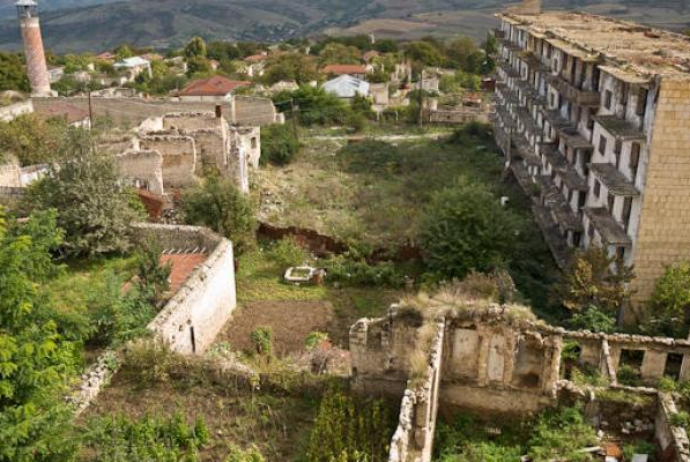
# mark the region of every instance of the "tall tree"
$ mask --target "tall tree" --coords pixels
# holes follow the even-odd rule
[[[69,131],[59,153],[59,162],[51,164],[49,173],[42,179],[31,186],[23,200],[27,208],[38,210],[57,209],[59,214],[58,225],[66,231],[63,247],[68,255],[92,257],[117,252],[124,252],[130,249],[129,226],[135,219],[140,218],[131,206],[131,194],[121,183],[116,166],[112,157],[97,151],[93,148],[90,136],[85,130],[75,129]]]
[[[56,269],[51,261],[50,253],[61,243],[62,235],[56,225],[56,211],[49,211],[32,215],[26,224],[7,226],[0,209],[0,300],[0,442],[0,462],[56,461],[71,460],[75,446],[68,434],[71,414],[63,400],[68,377],[75,372],[75,347],[60,336],[43,297],[38,294],[37,288],[55,273]]]
[[[198,57],[206,57],[207,53],[207,47],[205,42],[202,38],[198,37],[193,37],[187,44],[184,49],[184,53],[187,58]]]
[[[30,86],[24,63],[22,57],[17,54],[5,52],[0,52],[0,91],[12,90],[30,93]]]
[[[58,117],[49,119],[34,113],[22,115],[9,122],[0,122],[0,161],[3,151],[14,154],[23,166],[46,163],[52,160],[61,145],[68,127],[65,119]]]

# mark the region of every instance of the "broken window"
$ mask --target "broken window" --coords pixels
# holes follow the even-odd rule
[[[610,90],[606,90],[605,93],[605,97],[604,104],[605,108],[609,110],[611,109],[612,101],[612,93]]]
[[[621,352],[619,367],[617,373],[618,382],[624,385],[635,386],[639,385],[641,378],[641,369],[644,358],[644,350],[631,350],[623,349]]]
[[[632,204],[632,197],[625,197],[622,214],[622,219],[624,226],[625,231],[627,232],[629,228],[631,216]]]
[[[599,181],[595,179],[593,191],[596,198],[599,198],[600,196],[601,189],[601,185]]]
[[[644,117],[646,110],[646,103],[648,95],[648,90],[644,88],[640,88],[638,92],[637,102],[636,109],[636,115]]]
[[[633,143],[631,149],[631,153],[630,158],[629,165],[631,172],[631,178],[634,184],[636,179],[638,170],[640,153],[640,143]]]
[[[601,134],[599,141],[599,152],[603,155],[607,154],[606,153],[607,143],[607,139],[602,135]]]
[[[667,359],[664,371],[664,376],[669,377],[676,381],[680,381],[680,375],[683,359],[683,355],[676,353],[670,353],[667,355]]]

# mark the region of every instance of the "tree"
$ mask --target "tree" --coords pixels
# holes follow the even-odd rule
[[[577,252],[570,261],[569,267],[560,283],[556,289],[566,308],[573,311],[581,311],[591,306],[595,306],[610,316],[616,316],[620,309],[624,307],[630,296],[627,286],[634,278],[634,272],[631,267],[627,267],[621,259],[616,256],[609,256],[606,250],[600,247],[593,246],[584,251]]]
[[[63,395],[66,391],[67,378],[76,371],[76,348],[59,334],[45,298],[39,295],[38,288],[57,272],[49,254],[61,243],[62,233],[57,227],[55,210],[32,214],[25,225],[7,225],[0,210],[0,313],[0,442],[0,462],[69,461],[75,450],[73,440],[69,435],[71,413],[64,402]]]
[[[13,90],[27,93],[31,91],[30,85],[23,60],[19,54],[4,52],[0,52],[0,91]]]
[[[127,44],[123,44],[114,49],[114,53],[116,57],[117,60],[121,60],[132,57],[134,56],[134,52],[131,47]]]
[[[299,109],[299,113],[291,115],[299,118],[300,123],[309,126],[317,124],[322,125],[334,123],[343,123],[350,111],[350,109],[347,104],[336,96],[326,92],[320,87],[315,88],[308,85],[302,85],[299,89],[293,92],[282,92],[274,96],[274,101],[289,101],[291,98]]]
[[[218,41],[213,41],[208,43],[207,48],[207,52],[206,56],[210,59],[213,59],[221,62],[224,60],[235,60],[240,58],[240,52],[238,48],[233,44],[228,42]]]
[[[204,57],[200,56],[195,56],[187,59],[187,76],[191,78],[198,76],[208,75],[212,72],[212,68],[209,60]]]
[[[239,191],[232,180],[211,175],[207,177],[202,185],[184,191],[182,197],[182,207],[187,222],[191,224],[206,226],[232,240],[237,251],[241,252],[253,243],[256,223],[253,207],[250,199]]]
[[[93,257],[118,252],[124,252],[130,249],[129,226],[136,219],[140,218],[130,206],[131,194],[121,183],[113,158],[92,148],[90,135],[85,130],[75,129],[69,131],[58,155],[59,161],[51,165],[48,174],[42,179],[31,185],[24,198],[24,204],[30,209],[41,210],[58,209],[58,224],[66,233],[63,248],[68,255]]]
[[[425,260],[429,270],[444,278],[463,278],[472,270],[486,272],[505,265],[510,260],[517,234],[520,228],[519,221],[515,215],[501,206],[497,198],[487,188],[480,184],[463,181],[454,187],[442,190],[434,195],[421,220],[419,237]]]
[[[336,64],[360,64],[362,57],[360,50],[355,47],[345,45],[338,43],[328,43],[321,52],[319,60],[321,65]]]
[[[655,318],[660,327],[661,334],[686,337],[690,321],[690,262],[684,261],[670,266],[665,269],[664,273],[656,282],[648,308],[650,317]]]
[[[484,60],[484,53],[470,37],[463,37],[451,42],[446,48],[446,53],[450,62],[454,67],[458,68],[467,73],[478,74],[481,72],[481,67]]]
[[[66,120],[60,117],[46,118],[34,113],[22,115],[9,122],[0,122],[0,160],[2,151],[14,154],[23,166],[47,163],[53,160],[63,141],[68,128]]]
[[[441,50],[428,41],[414,41],[406,45],[405,50],[405,55],[407,58],[417,62],[425,66],[441,66],[443,62],[444,58]]]
[[[318,79],[318,74],[313,59],[301,53],[286,53],[270,58],[265,69],[264,80],[269,86],[281,81],[294,81],[300,84],[305,84]]]
[[[260,159],[262,164],[270,163],[277,165],[287,165],[298,152],[300,148],[300,143],[291,126],[274,124],[262,129],[262,139],[261,141],[262,155]]]
[[[170,264],[162,265],[160,261],[163,249],[158,241],[153,239],[141,242],[138,249],[137,270],[138,283],[140,291],[148,298],[149,303],[155,306],[159,305],[163,298],[164,293],[170,289],[170,282],[169,280],[172,268]]]
[[[207,57],[207,47],[205,42],[202,38],[198,37],[193,37],[187,44],[184,49],[184,54],[187,58],[200,57]]]

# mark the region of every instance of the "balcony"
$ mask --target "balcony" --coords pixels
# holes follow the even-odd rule
[[[547,244],[558,266],[562,269],[566,268],[570,259],[570,251],[565,240],[560,233],[558,226],[553,219],[549,210],[546,206],[540,206],[538,205],[533,207],[533,211],[536,221],[540,228]]]
[[[523,137],[519,136],[513,136],[512,141],[516,148],[518,156],[522,158],[528,165],[533,166],[542,166],[540,158],[536,155],[531,147],[527,141]]]
[[[601,116],[594,116],[593,118],[601,127],[612,135],[617,139],[621,141],[646,141],[646,136],[643,131],[639,129],[629,122],[619,118],[614,115],[603,115]]]
[[[492,31],[495,38],[500,39],[504,39],[505,37],[505,31],[504,31],[500,29],[494,28]]]
[[[556,88],[559,93],[568,100],[581,106],[592,107],[598,107],[600,104],[600,96],[599,92],[582,90],[572,84],[559,75],[547,75],[547,82],[555,88]]]
[[[558,149],[555,144],[540,144],[541,153],[553,169],[570,190],[587,191],[588,188],[586,180],[578,174],[574,166],[568,163],[566,158]]]
[[[529,134],[537,136],[542,134],[542,130],[536,123],[532,115],[528,110],[524,108],[520,108],[517,113],[519,122],[522,123],[524,128]]]
[[[501,122],[505,129],[513,129],[515,125],[513,118],[509,111],[503,107],[497,107],[496,112],[497,117]]]
[[[509,78],[518,78],[520,77],[520,73],[511,66],[507,61],[500,64],[499,65],[499,66],[506,74]]]
[[[580,232],[584,231],[581,219],[574,213],[559,190],[555,186],[552,181],[548,176],[540,175],[538,182],[542,190],[542,195],[544,204],[548,209],[555,221],[561,229],[567,231]]]
[[[532,52],[528,52],[518,57],[523,61],[524,61],[530,70],[538,73],[549,74],[551,71],[550,67],[546,65]]]
[[[623,246],[632,246],[632,241],[619,223],[614,219],[606,208],[600,207],[596,208],[588,207],[583,210],[591,223],[601,236],[603,241],[608,245]]]
[[[535,195],[535,191],[537,191],[537,186],[536,186],[527,170],[523,164],[518,162],[511,162],[510,168],[514,175],[523,192],[527,197],[531,197]]]
[[[557,110],[545,111],[545,117],[549,123],[572,149],[578,149],[593,150],[593,145],[579,133],[577,127],[568,120],[562,117]]]
[[[640,195],[640,193],[635,187],[632,182],[625,177],[614,165],[606,163],[594,163],[588,165],[593,174],[607,189],[611,194],[628,197],[635,197]]]

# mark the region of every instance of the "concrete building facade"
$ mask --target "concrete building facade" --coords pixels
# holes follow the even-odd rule
[[[597,245],[622,258],[627,265],[635,265],[637,277],[633,284],[635,303],[649,299],[655,282],[668,264],[690,258],[690,155],[686,148],[690,138],[690,40],[684,36],[636,24],[582,13],[553,12],[536,14],[502,14],[500,28],[494,32],[500,43],[497,58],[499,80],[496,91],[495,138],[506,157],[506,163],[526,193],[533,197],[535,216],[559,265],[565,267],[572,249]]]

